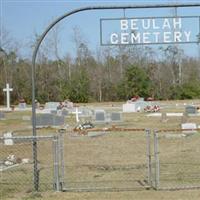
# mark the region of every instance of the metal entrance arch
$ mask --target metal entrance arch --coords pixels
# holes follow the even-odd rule
[[[55,20],[48,26],[38,40],[32,55],[32,76],[31,74],[32,82],[32,134],[33,136],[37,136],[36,127],[36,115],[35,96],[35,79],[36,81],[35,72],[35,65],[38,51],[41,44],[43,40],[49,31],[59,22],[67,17],[79,12],[91,10],[104,10],[131,9],[139,9],[160,8],[172,8],[195,7],[200,6],[200,3],[192,3],[190,4],[164,4],[144,5],[140,5],[112,6],[96,6],[79,8],[66,13]],[[38,191],[39,185],[39,173],[37,163],[37,142],[35,139],[33,142],[33,150],[34,170],[33,168],[34,174],[34,188],[37,192]]]

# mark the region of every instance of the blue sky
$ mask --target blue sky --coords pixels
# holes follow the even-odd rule
[[[174,1],[159,0],[151,1],[145,0],[137,1],[98,1],[80,1],[76,0],[72,1],[52,0],[1,0],[1,30],[6,29],[11,37],[20,44],[19,52],[22,57],[30,57],[32,52],[30,48],[31,41],[33,42],[35,33],[40,35],[48,25],[50,23],[55,19],[65,13],[77,8],[93,5],[113,5],[136,4],[177,3],[200,3],[200,1]],[[60,56],[63,56],[69,53],[73,55],[75,51],[75,47],[73,41],[73,28],[78,27],[80,28],[83,39],[87,41],[89,46],[94,51],[100,44],[99,22],[100,18],[106,18],[123,17],[124,13],[120,10],[108,11],[89,11],[83,12],[73,15],[59,23],[59,32],[60,42],[58,47]],[[126,17],[169,16],[173,15],[174,11],[173,9],[152,9],[150,10],[141,9],[137,10],[126,10]],[[198,46],[195,44],[191,45],[180,45],[185,51],[187,55],[198,56]],[[200,7],[196,8],[178,9],[178,15],[200,15]]]

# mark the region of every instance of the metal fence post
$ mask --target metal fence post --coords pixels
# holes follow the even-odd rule
[[[37,191],[39,190],[39,174],[38,165],[38,161],[37,156],[38,158],[37,153],[37,139],[35,138],[34,137],[32,141],[33,153],[32,151],[33,155],[33,178],[34,186],[34,190]]]
[[[151,157],[151,137],[150,139],[151,135],[151,130],[147,129],[146,130],[147,147],[147,180],[149,185],[152,186],[152,172]]]
[[[54,160],[54,188],[56,191],[60,191],[60,187],[59,174],[59,164],[58,149],[58,137],[55,136],[53,140],[53,152],[54,156],[53,154]]]
[[[65,172],[64,157],[64,135],[62,131],[60,129],[59,134],[59,153],[60,169],[60,187],[61,187],[60,189],[62,190],[64,186],[65,180],[64,182],[65,178]]]
[[[159,154],[158,139],[158,135],[157,131],[154,131],[154,150],[155,166],[155,189],[157,190],[159,188],[160,176],[160,167],[159,158]]]

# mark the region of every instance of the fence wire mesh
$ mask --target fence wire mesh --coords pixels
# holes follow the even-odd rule
[[[165,130],[155,131],[153,135],[147,130],[138,130],[132,131],[116,131],[92,132],[86,135],[79,135],[72,133],[59,133],[60,137],[51,137],[39,136],[37,139],[37,160],[39,176],[39,191],[53,190],[75,191],[88,190],[88,191],[97,190],[135,190],[147,188],[151,186],[157,189],[166,189],[171,190],[193,188],[200,188],[200,161],[199,156],[200,148],[199,144],[200,140],[200,134],[199,130]],[[32,149],[33,139],[31,136],[26,136],[18,137],[12,137],[12,141],[1,137],[0,142],[1,149],[0,154],[0,171],[1,175],[0,184],[1,184],[0,191],[1,197],[11,196],[17,192],[30,192],[34,190],[33,175],[33,153]]]
[[[156,189],[167,189],[171,190],[193,188],[200,188],[200,159],[199,155],[200,151],[200,134],[199,130],[169,130],[169,131],[166,130],[162,131],[156,131],[154,135],[154,157],[152,165],[152,170],[153,184]]]
[[[148,178],[147,149],[147,141],[146,132],[144,131],[120,132],[104,132],[100,137],[99,133],[92,133],[82,136],[73,135],[73,133],[63,135],[64,147],[63,146],[64,153],[63,170],[64,168],[63,179],[61,178],[64,183],[64,190],[126,190],[143,189],[147,186]]]
[[[33,170],[33,153],[32,148],[33,138],[29,136],[29,137],[23,136],[25,137],[14,137],[10,139],[6,139],[0,138],[0,171],[1,175],[0,182],[1,187],[0,188],[0,193],[2,199],[7,196],[11,196],[21,192],[31,192],[34,190],[33,175],[34,175]],[[37,160],[39,176],[39,191],[44,191],[49,190],[53,188],[54,172],[53,147],[52,144],[53,137],[39,137],[37,140]]]

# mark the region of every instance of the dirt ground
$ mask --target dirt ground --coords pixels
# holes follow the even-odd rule
[[[92,192],[76,193],[68,192],[70,193],[60,192],[55,192],[37,193],[25,195],[23,194],[19,194],[12,198],[7,198],[7,200],[30,200],[34,199],[49,200],[98,200],[199,200],[200,198],[200,191],[198,190],[192,190],[170,191],[159,191],[149,190],[147,191],[136,191],[114,192]]]

